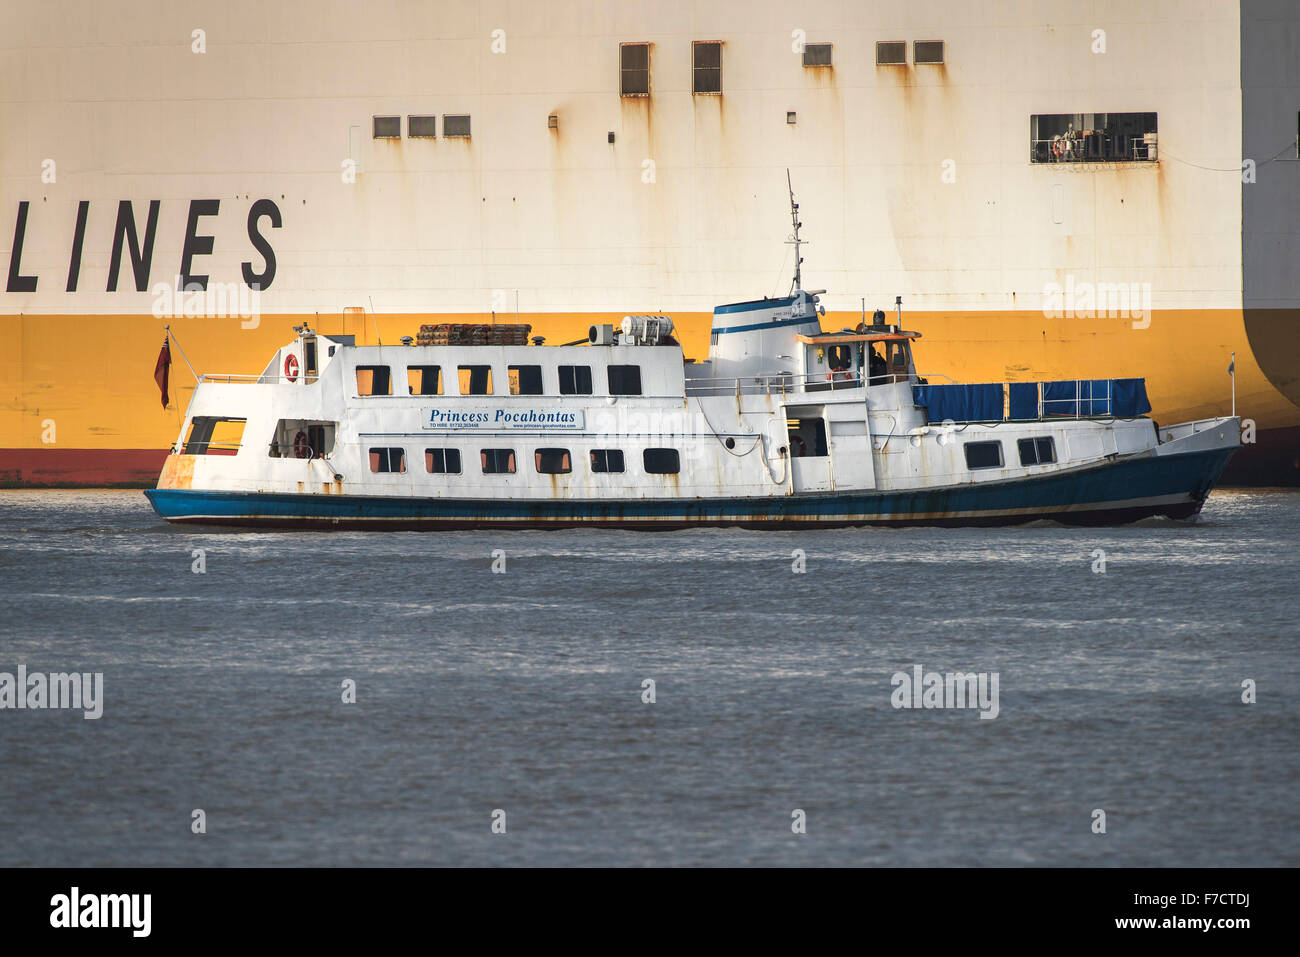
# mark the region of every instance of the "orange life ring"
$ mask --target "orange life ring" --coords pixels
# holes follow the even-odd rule
[[[301,459],[308,458],[311,450],[308,444],[308,438],[305,432],[300,430],[296,435],[294,439],[293,446],[295,457]]]
[[[1059,157],[1064,155],[1065,150],[1064,141],[1061,139],[1056,139],[1052,145],[1052,151],[1055,156]]]
[[[292,354],[286,356],[284,364],[284,370],[286,379],[291,382],[295,382],[298,376],[299,364],[296,355]]]

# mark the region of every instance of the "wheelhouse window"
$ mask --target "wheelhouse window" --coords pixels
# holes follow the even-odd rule
[[[543,395],[542,374],[541,365],[512,365],[508,367],[510,395]]]
[[[650,92],[649,83],[649,44],[641,41],[636,43],[623,43],[620,47],[620,96],[648,96]]]
[[[562,365],[558,367],[560,392],[561,395],[592,395],[592,375],[590,366],[570,366]]]
[[[806,43],[803,48],[802,63],[803,67],[827,67],[832,66],[832,43]]]
[[[440,372],[440,367],[436,365],[417,365],[407,367],[408,385],[408,394],[413,395],[438,395],[443,394],[443,389]]]
[[[462,395],[493,395],[491,365],[463,365],[458,367],[459,388]]]
[[[482,449],[481,454],[481,462],[483,474],[499,474],[516,473],[516,457],[513,449]]]
[[[590,452],[591,469],[593,472],[608,473],[621,473],[625,471],[624,462],[624,455],[621,449],[595,449]]]
[[[561,448],[544,448],[535,450],[535,467],[537,472],[543,474],[569,474],[572,470],[570,450]]]
[[[693,45],[693,83],[692,92],[696,94],[718,94],[722,93],[721,73],[722,43],[713,41],[695,41]]]
[[[1031,163],[1140,162],[1154,162],[1158,159],[1157,114],[1153,112],[1035,114],[1030,117]]]
[[[370,471],[378,473],[402,473],[406,472],[405,453],[404,448],[388,447],[371,447],[369,451]]]
[[[967,467],[972,470],[1002,467],[1003,463],[1002,446],[1000,441],[988,441],[984,442],[967,442],[964,446],[964,450]]]
[[[610,365],[608,369],[608,383],[610,395],[641,395],[642,391],[640,367],[635,365]]]
[[[1021,466],[1026,466],[1038,464],[1048,464],[1056,462],[1053,437],[1038,437],[1018,440],[1018,449]]]
[[[389,366],[385,365],[356,366],[357,395],[362,396],[391,395],[391,379]]]
[[[680,458],[678,450],[669,448],[648,448],[643,451],[643,465],[646,472],[650,474],[677,474],[680,470]]]
[[[246,422],[245,418],[228,418],[208,416],[195,416],[191,422],[189,431],[183,447],[183,455],[235,455],[242,446],[242,438]]]

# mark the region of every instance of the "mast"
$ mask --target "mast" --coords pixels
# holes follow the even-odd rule
[[[787,167],[787,182],[791,208],[792,226],[793,230],[791,238],[787,240],[787,244],[792,244],[795,248],[795,270],[791,288],[791,294],[801,289],[801,266],[803,259],[800,253],[800,249],[802,242],[799,233],[801,225],[798,218],[798,204],[794,198],[789,169]]]

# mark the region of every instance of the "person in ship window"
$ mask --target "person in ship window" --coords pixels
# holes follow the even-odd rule
[[[870,382],[873,384],[884,382],[887,372],[887,367],[885,359],[878,353],[874,343],[869,348],[869,370]]]

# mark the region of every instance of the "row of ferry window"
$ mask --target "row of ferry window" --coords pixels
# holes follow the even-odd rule
[[[370,470],[377,473],[406,473],[406,449],[399,447],[372,447],[368,449]],[[540,448],[534,451],[535,471],[540,474],[567,474],[572,472],[572,456],[568,448]],[[678,474],[680,470],[680,455],[676,448],[647,448],[642,452],[643,468],[647,474]],[[432,474],[460,474],[462,470],[461,451],[456,448],[425,448],[425,471]],[[511,448],[490,448],[479,450],[482,474],[512,474],[516,472],[516,451]],[[623,473],[625,469],[624,452],[618,449],[594,449],[589,452],[592,473]]]
[[[508,365],[507,370],[509,395],[546,395],[542,365]],[[556,370],[555,392],[561,395],[593,395],[593,379],[591,366],[561,365]],[[457,378],[460,395],[494,395],[492,366],[485,364],[457,365]],[[356,367],[357,394],[361,396],[392,395],[392,380],[390,367],[386,365],[362,365]],[[407,367],[408,395],[441,395],[445,393],[441,367],[436,365],[415,365]],[[607,369],[608,395],[642,395],[641,368],[636,365],[609,365]]]
[[[967,467],[972,470],[1004,467],[1002,443],[998,441],[976,441],[965,443],[964,450]],[[1017,440],[1018,452],[1021,466],[1056,463],[1056,458],[1053,437],[1038,437]]]

